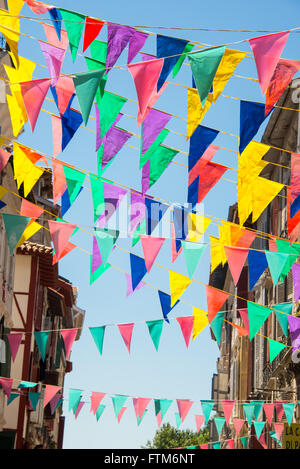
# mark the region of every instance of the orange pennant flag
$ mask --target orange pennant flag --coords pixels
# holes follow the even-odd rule
[[[218,312],[229,296],[229,293],[219,290],[213,287],[207,285],[206,288],[207,303],[208,319],[210,324]]]

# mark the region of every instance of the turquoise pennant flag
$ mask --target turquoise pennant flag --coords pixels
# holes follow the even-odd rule
[[[154,321],[147,321],[146,324],[147,324],[150,336],[157,351],[158,350],[159,345],[163,327],[164,320],[156,320]]]
[[[74,389],[69,389],[69,411],[73,411],[74,415],[76,412],[77,408],[82,396],[82,390]]]
[[[262,432],[265,425],[265,422],[261,421],[253,421],[253,423],[255,430],[257,439],[258,441],[260,437]]]
[[[277,438],[276,432],[272,431],[274,432],[271,432],[269,433],[271,438],[273,438],[277,443],[278,444],[281,446],[282,446],[281,441],[281,440]]]
[[[36,386],[38,384],[36,383],[24,381],[21,381],[21,382],[18,387],[18,388],[22,389],[23,388],[32,388]]]
[[[148,410],[149,409],[145,409],[145,410],[142,416],[141,417],[140,419],[138,415],[137,417],[137,422],[138,426],[140,425],[142,421]]]
[[[98,422],[100,418],[104,411],[106,407],[105,405],[101,404],[100,404],[96,412],[96,418]]]
[[[180,427],[182,423],[182,422],[181,418],[178,412],[175,412],[175,413],[176,424],[178,431]]]
[[[268,251],[266,250],[265,252],[268,264],[272,278],[274,286],[276,286],[278,282],[280,276],[284,268],[286,263],[289,258],[289,254],[282,253],[274,251]]]
[[[263,407],[264,401],[258,401],[250,400],[250,404],[253,404],[254,406],[254,419],[257,421]]]
[[[249,301],[247,301],[248,314],[249,322],[250,340],[252,340],[255,335],[260,329],[264,323],[271,313],[272,309],[266,307]]]
[[[198,92],[203,108],[209,93],[216,73],[220,63],[225,51],[225,47],[222,46],[204,50],[199,52],[191,53],[188,56],[191,66],[193,76]]]
[[[20,394],[16,393],[11,393],[10,396],[7,401],[7,405],[8,405],[14,401],[17,397],[19,397]]]
[[[217,417],[215,417],[214,420],[218,434],[219,438],[220,436],[220,435],[224,426],[225,422],[225,418]]]
[[[243,408],[245,416],[250,427],[253,419],[255,407],[254,404],[250,404],[251,403],[247,404],[243,404]]]
[[[89,327],[90,332],[98,349],[98,350],[100,353],[101,356],[102,354],[103,349],[103,345],[105,330],[106,326],[101,326],[97,327]]]
[[[40,396],[41,393],[35,392],[37,393],[29,392],[28,395],[33,411],[35,411],[39,400]]]
[[[286,348],[286,345],[268,338],[269,349],[270,363],[274,362],[273,361],[282,350]]]
[[[161,420],[162,420],[172,403],[173,402],[172,400],[164,399],[154,399],[155,413],[156,417],[160,411],[161,413]]]
[[[246,437],[241,437],[240,439],[245,449],[247,449],[248,445],[248,443],[249,437],[245,436]]]
[[[285,277],[289,272],[293,264],[297,259],[300,254],[300,247],[296,243],[290,244],[291,243],[287,240],[281,240],[277,239],[276,242],[277,252],[289,254],[289,257],[286,262],[283,269],[282,270],[280,277],[281,282],[283,282]]]
[[[105,208],[104,189],[103,185],[103,181],[99,178],[97,178],[92,175],[90,175],[90,180],[92,196],[94,211],[94,221],[97,221],[100,216],[104,212]]]
[[[12,254],[24,231],[31,219],[32,218],[28,217],[17,215],[6,214],[2,213],[2,216],[6,232],[10,254]]]
[[[215,404],[214,401],[200,400],[202,409],[206,424],[208,423],[211,412]]]
[[[105,72],[105,68],[99,70],[90,71],[82,73],[79,73],[73,76],[73,80],[75,88],[83,119],[86,126],[88,121],[94,99],[102,78]]]
[[[120,395],[115,395],[117,396],[112,396],[112,398],[113,406],[116,418],[117,418],[121,410],[125,403],[128,398],[128,396]]]
[[[42,359],[44,362],[46,353],[48,339],[50,332],[48,331],[41,331],[39,332],[34,332],[35,341],[36,341],[38,348],[41,354]]]
[[[76,57],[81,38],[85,20],[85,16],[78,13],[60,8],[59,10],[64,21],[65,27],[67,32],[71,54],[73,62],[75,62]]]
[[[288,303],[278,304],[274,304],[272,308],[278,320],[284,334],[286,337],[288,334],[288,315],[290,315],[292,311],[293,304],[294,303],[290,302]]]
[[[194,242],[190,242],[182,240],[181,239],[181,244],[182,246],[185,259],[188,273],[189,277],[192,278],[199,262],[205,250],[207,245]]]
[[[102,262],[103,264],[107,264],[108,259],[111,253],[115,243],[115,237],[108,231],[103,229],[97,228],[94,229],[94,230],[101,256]]]
[[[66,179],[67,187],[70,203],[70,205],[72,205],[79,194],[83,185],[86,175],[86,174],[80,171],[74,169],[70,167],[66,166],[63,165],[64,174]]]
[[[294,413],[295,408],[295,404],[293,403],[283,403],[282,405],[285,412],[285,413],[289,426],[291,425],[292,420]]]
[[[223,322],[225,313],[223,312],[218,312],[210,324],[210,326],[214,334],[218,344],[219,346],[221,341],[221,337]]]
[[[216,442],[212,444],[213,448],[213,449],[217,450],[221,449],[221,445],[220,447],[221,443],[220,442]]]

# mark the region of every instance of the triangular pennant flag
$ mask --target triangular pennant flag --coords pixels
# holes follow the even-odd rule
[[[138,426],[140,425],[144,417],[148,411],[148,409],[146,409],[141,418],[137,417],[137,422]]]
[[[83,121],[83,119],[80,112],[71,108],[68,108],[63,115],[61,120],[62,124],[62,151],[65,151],[64,150],[71,140],[76,132],[79,128],[81,125]]]
[[[147,272],[146,264],[144,259],[135,255],[131,253],[130,254],[131,275],[132,281],[132,290],[134,291],[141,281]]]
[[[276,415],[278,420],[281,421],[282,417],[284,413],[284,410],[282,404],[284,403],[281,401],[275,401],[275,405]]]
[[[274,412],[274,404],[272,403],[265,403],[264,402],[263,407],[265,414],[267,420],[269,424],[269,426],[271,426]]]
[[[178,412],[175,412],[176,425],[177,429],[178,431],[182,423],[182,421]]]
[[[205,420],[203,415],[195,415],[195,419],[196,423],[197,433],[199,433],[202,425],[203,425],[204,421]]]
[[[0,172],[2,171],[8,162],[10,157],[13,156],[8,152],[4,151],[3,149],[0,149]]]
[[[84,25],[85,16],[78,13],[60,8],[60,12],[64,21],[65,27],[67,32],[71,54],[73,62],[75,62],[80,41]]]
[[[270,363],[274,362],[273,361],[281,351],[287,347],[286,345],[273,340],[268,338],[269,349]]]
[[[147,407],[151,400],[151,398],[133,398],[133,404],[135,412],[137,418],[141,419],[143,416],[145,412]]]
[[[158,291],[159,297],[162,310],[164,319],[169,323],[168,316],[168,315],[173,308],[179,303],[179,299],[171,308],[171,296],[159,290]]]
[[[117,417],[118,423],[120,423],[122,417],[127,408],[126,407],[122,407]]]
[[[249,336],[250,336],[249,324],[248,309],[246,308],[241,308],[243,309],[238,309],[239,312],[243,321],[245,328],[246,329]]]
[[[20,83],[22,95],[27,114],[29,120],[31,125],[32,131],[34,131],[35,127],[42,105],[50,87],[51,83],[51,79],[39,79]]]
[[[82,172],[65,165],[63,165],[63,168],[66,182],[69,196],[70,204],[72,205],[81,190],[81,188],[83,185],[86,175],[86,174]]]
[[[72,78],[68,76],[60,76],[55,86],[55,90],[57,105],[60,115],[63,116],[72,103],[75,90],[74,83]]]
[[[56,255],[59,257],[62,253],[76,227],[76,225],[69,223],[64,223],[51,220],[48,220],[50,232],[55,251]]]
[[[9,249],[11,254],[12,254],[19,240],[26,228],[31,218],[17,215],[5,214],[3,212],[2,217],[4,222]]]
[[[14,362],[20,345],[22,340],[23,334],[21,333],[10,333],[12,334],[7,334],[7,338],[10,346],[11,354],[13,362]]]
[[[224,246],[226,256],[228,263],[233,279],[235,285],[237,285],[240,275],[249,252],[249,249],[234,247],[232,247]]]
[[[125,403],[128,398],[128,396],[120,395],[114,395],[116,396],[112,396],[112,401],[115,414],[116,418],[117,418],[121,410]]]
[[[149,188],[159,179],[165,170],[178,152],[178,150],[161,145],[160,145],[150,158],[149,184]],[[143,191],[144,194],[148,189]],[[144,166],[143,170],[146,167]]]
[[[268,266],[268,264],[265,253],[260,251],[250,250],[248,254],[248,258],[249,280],[249,286],[250,290],[252,290],[257,281]]]
[[[99,148],[98,157],[98,174],[101,174],[111,163],[115,157],[123,147],[126,143],[132,136],[131,133],[117,127],[113,127],[106,135],[103,140],[103,146]]]
[[[7,396],[8,400],[10,397],[11,391],[13,383],[13,379],[11,378],[0,377],[0,383],[2,387],[4,392]]]
[[[31,409],[34,411],[35,411],[40,397],[41,393],[37,392],[28,392],[28,397],[31,405]]]
[[[225,422],[225,418],[218,417],[214,417],[214,420],[218,434],[219,438],[220,436],[220,435],[224,426]]]
[[[149,199],[151,198],[146,197],[145,200],[146,218],[147,216],[146,223],[147,223],[146,227],[146,231],[148,235],[151,235],[169,208],[169,205],[164,204],[155,200]]]
[[[175,78],[178,73],[179,72],[184,61],[188,53],[192,51],[194,47],[194,45],[190,43],[187,43],[182,53],[177,59],[177,61],[174,67],[173,68],[172,77]]]
[[[245,52],[229,49],[225,49],[225,51],[217,71],[213,81],[213,102],[215,103],[220,95],[224,89],[226,85],[236,68],[243,59],[246,54]]]
[[[282,423],[275,423],[274,421],[274,427],[276,434],[278,440],[280,440],[281,435],[284,429],[284,424]]]
[[[157,58],[164,58],[164,64],[160,74],[159,79],[157,83],[157,91],[159,91],[162,86],[173,69],[179,57],[182,53],[189,41],[183,39],[165,36],[157,34],[156,38],[157,42]]]
[[[154,321],[148,321],[146,322],[149,332],[151,338],[156,349],[157,351],[158,349],[159,345],[163,327],[164,320],[156,320]]]
[[[61,388],[60,386],[50,385],[47,384],[45,387],[44,403],[43,404],[44,407],[49,403],[58,392]]]
[[[138,126],[142,123],[146,116],[145,115],[148,107],[149,107],[152,96],[156,89],[158,79],[160,75],[163,66],[164,60],[162,59],[152,60],[128,65],[128,68],[134,80],[138,98],[138,109],[137,124]]]
[[[223,291],[217,289],[210,286],[206,286],[207,309],[208,313],[208,319],[210,323],[211,323],[214,318],[229,296],[229,294]]]
[[[92,392],[91,397],[91,411],[95,416],[99,406],[106,394],[104,393],[96,392]]]
[[[129,40],[128,51],[128,58],[127,62],[128,64],[132,62],[132,61],[140,50],[141,50],[145,43],[149,35],[146,33],[141,31],[135,30],[133,34]]]
[[[212,410],[215,405],[214,401],[200,400],[202,409],[206,424],[208,424],[209,418]]]
[[[288,315],[291,315],[293,306],[292,302],[288,303],[278,304],[273,304],[273,310],[279,322],[283,332],[286,337],[288,333]]]
[[[243,404],[243,410],[246,418],[249,425],[250,427],[251,425],[254,414],[255,406],[254,404]]]
[[[238,436],[245,422],[245,420],[241,419],[234,418],[233,421],[234,428],[235,430],[236,436]]]
[[[60,42],[62,38],[61,22],[62,24],[62,16],[59,9],[55,8],[51,8],[49,11],[50,16],[53,24],[54,26],[52,27],[56,30],[55,31]],[[49,27],[49,25],[47,24],[43,26],[45,27]],[[52,42],[47,36],[48,42]],[[64,32],[65,33],[66,33],[65,29]]]
[[[53,256],[52,264],[54,265],[61,259],[68,254],[74,249],[77,247],[76,245],[70,242],[69,241],[63,250],[60,256],[58,257],[54,251]]]
[[[75,88],[81,111],[84,123],[87,124],[95,95],[103,75],[105,71],[104,67],[102,70],[89,71],[84,73],[79,73],[73,76],[73,80]]]
[[[206,153],[206,152],[219,133],[220,131],[199,125],[193,134],[190,140],[189,155],[188,165],[189,173],[197,164],[198,172],[199,174],[202,166],[198,166],[200,160],[202,164],[202,159],[203,157],[206,165],[209,161],[214,155],[213,150],[217,147],[212,147],[212,153]],[[193,182],[193,180],[189,178],[189,184]]]
[[[183,275],[173,271],[169,270],[170,292],[171,298],[171,302],[170,306],[173,307],[177,301],[181,296],[192,281],[191,279]]]
[[[98,349],[100,353],[100,355],[102,355],[103,345],[105,330],[105,326],[100,326],[96,327],[89,327],[90,332]]]
[[[271,313],[272,309],[266,307],[249,301],[247,301],[248,314],[249,324],[250,340],[252,340],[255,335],[260,329],[264,323]]]
[[[48,338],[50,333],[49,331],[42,331],[38,332],[34,332],[34,336],[43,361],[45,360],[46,351],[47,347]]]
[[[289,31],[282,32],[276,33],[258,37],[252,38],[248,40],[253,52],[256,64],[259,81],[262,93],[264,95],[266,91],[274,72],[289,35]]]
[[[73,411],[74,415],[75,414],[80,401],[82,396],[82,390],[74,389],[69,389],[69,411]]]
[[[300,296],[300,264],[298,263],[294,263],[292,267],[293,284],[294,294],[294,301],[296,302],[299,300]]]
[[[102,142],[102,140],[112,126],[115,126],[122,116],[122,113],[120,116],[120,112],[125,103],[126,103],[127,99],[121,96],[116,95],[112,93],[105,91],[100,101],[97,101],[97,106],[99,113],[99,122],[96,128],[98,129],[100,126],[100,134],[97,140],[97,147],[99,147]],[[98,113],[96,111],[96,118]]]
[[[85,403],[86,402],[80,401],[77,407],[75,414],[75,419],[77,419],[77,418]]]
[[[178,317],[176,318],[178,323],[179,323],[184,339],[187,347],[188,348],[192,332],[193,328],[194,321],[195,317],[193,316],[188,316],[186,317]]]
[[[160,415],[161,421],[162,421],[164,417],[167,412],[173,401],[172,400],[164,399],[154,399],[155,413],[156,417],[158,415]]]
[[[149,273],[156,258],[165,240],[165,238],[153,237],[152,236],[140,235],[141,242],[143,250],[147,272]]]
[[[181,242],[185,259],[188,272],[190,278],[191,280],[193,276],[199,262],[205,250],[207,245],[205,244],[199,244],[186,241],[182,240]]]
[[[234,450],[235,448],[235,440],[233,439],[229,439],[231,440],[226,440],[227,446],[228,444],[229,449]]]
[[[265,252],[268,264],[272,278],[274,286],[276,286],[283,269],[286,263],[289,258],[289,254],[287,254],[279,252],[270,251],[266,250]]]
[[[293,418],[295,407],[295,403],[283,403],[282,405],[289,425],[290,427]]]
[[[128,324],[119,324],[118,327],[127,349],[130,354],[130,352],[131,341],[134,324],[135,323],[130,323]]]
[[[190,54],[188,56],[191,66],[192,72],[202,105],[204,107],[207,97],[212,85],[213,81],[221,60],[226,49],[222,46],[221,47],[217,47]]]
[[[132,280],[130,275],[126,273],[125,272],[126,282],[127,286],[126,297],[131,296],[129,295],[133,294],[132,285]],[[141,281],[138,285],[135,290],[137,291],[145,285],[144,282]]]
[[[265,104],[247,101],[240,100],[240,130],[239,153],[241,154],[254,137],[258,131],[261,125],[267,116],[265,114]]]
[[[21,207],[20,211],[20,215],[27,217],[33,218],[34,219],[39,218],[42,213],[44,212],[43,208],[39,207],[39,206],[32,203],[25,199],[22,199]]]
[[[11,393],[10,396],[7,401],[7,405],[8,405],[13,402],[16,398],[20,396],[20,394],[16,393]]]
[[[300,318],[293,316],[289,315],[288,318],[290,335],[291,343],[293,351],[293,352],[297,350],[300,346]]]
[[[108,73],[109,69],[113,67],[119,57],[131,38],[135,34],[135,29],[130,27],[114,23],[107,22],[107,51],[106,66],[107,70],[106,73]]]
[[[205,327],[209,324],[208,319],[207,313],[204,311],[198,308],[194,307],[193,310],[194,320],[193,329],[192,340],[195,340],[196,338]]]
[[[216,314],[214,318],[211,322],[210,325],[218,344],[219,345],[220,345],[222,329],[225,312],[220,312]]]
[[[259,440],[261,434],[264,428],[265,424],[265,422],[261,421],[253,421],[253,423],[255,430],[256,434],[256,438]]]
[[[292,60],[284,59],[279,59],[278,63],[266,91],[266,98],[265,111],[266,115],[269,112],[279,99],[284,91],[292,80],[294,75],[300,70],[300,62]]]
[[[210,449],[208,447],[208,443],[204,444],[202,444],[200,445],[200,449],[204,449],[202,450],[208,449],[206,450]]]
[[[13,63],[16,69],[20,68],[19,67],[18,45],[20,36],[20,32],[15,31],[11,29],[1,25],[0,27],[0,31],[4,37],[9,47],[8,51],[11,57]]]
[[[258,420],[260,414],[263,407],[264,401],[260,401],[250,400],[250,404],[253,404],[254,406],[254,419],[257,420]]]
[[[177,399],[177,404],[181,421],[183,423],[193,404],[193,402],[189,400],[185,399]]]
[[[64,341],[66,354],[66,359],[68,360],[70,355],[71,349],[76,337],[78,330],[79,329],[65,329],[60,331]]]
[[[247,449],[248,445],[248,443],[249,437],[247,436],[243,436],[245,437],[241,437],[240,439],[245,449]]]
[[[90,17],[86,17],[85,29],[84,33],[83,52],[89,47],[92,42],[96,39],[102,28],[105,23],[102,21],[91,18]]]
[[[221,400],[222,404],[224,413],[225,421],[226,419],[226,424],[229,425],[230,419],[234,408],[235,402],[234,400]]]
[[[217,449],[221,449],[221,442],[214,442],[216,443],[212,443],[212,449],[219,450]]]
[[[204,108],[202,107],[199,95],[197,89],[187,87],[187,121],[186,140],[188,140],[193,134],[203,119],[204,116],[210,107],[213,99],[212,94],[209,94],[205,104]]]
[[[39,41],[39,44],[43,53],[48,69],[50,77],[52,81],[52,86],[55,86],[57,82],[60,75],[61,69],[65,55],[65,50],[43,41]]]
[[[32,388],[38,385],[37,384],[37,383],[30,382],[26,381],[21,381],[18,387],[18,388],[23,389],[23,388],[25,389]]]
[[[104,411],[106,407],[105,405],[100,404],[96,412],[96,418],[98,422],[100,418]]]

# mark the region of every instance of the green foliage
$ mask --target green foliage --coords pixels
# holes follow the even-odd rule
[[[143,446],[142,449],[163,449],[180,448],[190,446],[194,446],[206,443],[209,441],[209,433],[208,426],[205,426],[199,433],[188,430],[179,430],[173,427],[168,423],[163,424],[161,428],[157,430],[154,436],[153,441],[147,441],[146,446]]]

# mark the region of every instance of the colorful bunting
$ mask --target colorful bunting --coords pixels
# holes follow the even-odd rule
[[[75,62],[84,25],[85,16],[78,13],[60,8],[59,10],[64,21],[66,31],[68,36],[70,49],[73,62]]]
[[[21,333],[10,333],[12,334],[8,334],[7,337],[10,347],[11,355],[13,362],[14,362],[22,340],[23,334]]]
[[[274,404],[272,403],[265,403],[264,402],[263,407],[265,414],[267,420],[269,424],[269,426],[271,426],[274,412]]]
[[[12,378],[0,377],[0,383],[2,387],[4,392],[9,400],[10,397],[13,383],[13,379]]]
[[[210,324],[210,326],[214,334],[217,341],[218,345],[220,345],[221,337],[223,322],[225,314],[224,312],[218,312],[213,319]]]
[[[44,400],[43,406],[46,407],[46,406],[53,398],[58,392],[61,388],[60,386],[52,385],[48,385],[48,383],[45,387],[45,391]]]
[[[261,125],[265,119],[269,114],[265,115],[265,106],[264,104],[241,100],[240,105],[240,134],[239,151],[241,155],[242,153],[257,133]]]
[[[87,125],[93,102],[97,90],[103,75],[106,69],[90,71],[83,73],[77,74],[73,76],[73,80],[82,115],[85,125]]]
[[[146,322],[149,332],[150,336],[152,340],[156,350],[158,351],[158,349],[162,332],[164,320],[156,320],[154,321],[148,321]]]
[[[210,416],[212,410],[215,405],[214,401],[202,400],[201,401],[201,405],[204,417],[206,424],[208,424]]]
[[[61,255],[70,238],[76,227],[76,225],[69,223],[63,223],[56,221],[48,220],[49,228],[56,255],[59,256]]]
[[[214,417],[214,420],[218,434],[219,438],[220,436],[220,435],[224,426],[225,422],[225,418],[218,417]]]
[[[293,304],[291,301],[290,303],[278,304],[274,304],[273,306],[273,310],[279,322],[283,332],[286,337],[288,334],[288,315],[291,315]]]
[[[203,415],[195,415],[196,426],[197,428],[197,433],[199,433],[202,425],[203,425],[205,419]]]
[[[84,52],[97,37],[105,23],[102,21],[98,20],[88,17],[86,17],[85,29],[84,33],[83,52]]]
[[[2,216],[5,228],[9,249],[11,254],[12,254],[19,240],[27,226],[31,218],[17,215],[5,214],[3,212]]]
[[[89,327],[90,332],[98,349],[100,353],[100,355],[102,355],[103,345],[105,330],[105,326],[101,326],[97,327]]]
[[[133,35],[134,35],[135,31],[133,28],[114,23],[107,22],[107,48],[106,69],[107,67],[106,73],[108,73],[109,69],[113,67],[119,57]]]
[[[178,323],[179,323],[184,339],[187,347],[188,348],[192,332],[193,328],[194,321],[195,317],[193,316],[188,316],[186,317],[178,317],[176,318]]]
[[[49,337],[50,332],[48,331],[42,331],[38,332],[34,332],[34,336],[39,350],[41,354],[42,360],[45,361],[46,352],[48,339]]]
[[[181,421],[183,423],[193,404],[193,402],[186,399],[178,399],[176,400],[178,408]]]
[[[116,418],[117,418],[123,407],[128,398],[128,396],[120,395],[115,395],[117,396],[112,396],[112,401],[115,414]]]
[[[96,392],[92,392],[91,397],[91,412],[95,415],[102,401],[106,394],[104,393]]]
[[[50,87],[51,83],[51,79],[39,79],[20,83],[22,95],[27,114],[29,120],[31,125],[32,131],[34,131],[35,127],[42,105]]]
[[[171,296],[159,290],[158,291],[159,297],[162,310],[164,319],[169,323],[168,316],[168,315],[173,308],[179,303],[179,300],[177,300],[175,304],[172,307],[171,304]]]
[[[173,307],[179,299],[191,282],[191,279],[183,275],[176,272],[170,270],[169,273],[170,289],[171,301],[170,306]]]
[[[250,290],[252,290],[257,281],[268,266],[268,264],[265,253],[260,251],[250,250],[248,254],[248,258],[249,278],[249,286]]]
[[[224,413],[225,421],[226,419],[226,424],[229,425],[231,416],[234,408],[235,402],[234,400],[222,400],[222,405]]]
[[[188,41],[182,39],[160,35],[161,34],[157,34],[156,38],[157,44],[157,58],[164,58],[164,62],[157,84],[157,91],[159,91],[178,60],[178,58],[182,53],[188,43]]]
[[[63,338],[65,346],[66,355],[66,359],[69,360],[69,358],[72,346],[75,340],[78,330],[79,329],[65,329],[60,331]]]
[[[131,341],[134,324],[135,323],[130,323],[128,324],[119,324],[118,327],[127,349],[130,354],[130,352]]]
[[[229,294],[220,290],[214,288],[210,286],[206,286],[207,309],[208,313],[208,320],[210,324],[214,318],[229,296]]]
[[[250,301],[247,301],[249,324],[250,340],[252,340],[255,335],[260,329],[264,323],[271,313],[272,309],[266,307],[259,304],[254,303]]]
[[[274,286],[276,286],[280,276],[288,259],[289,259],[289,254],[281,253],[280,252],[268,251],[266,249],[265,253],[272,278]]]

